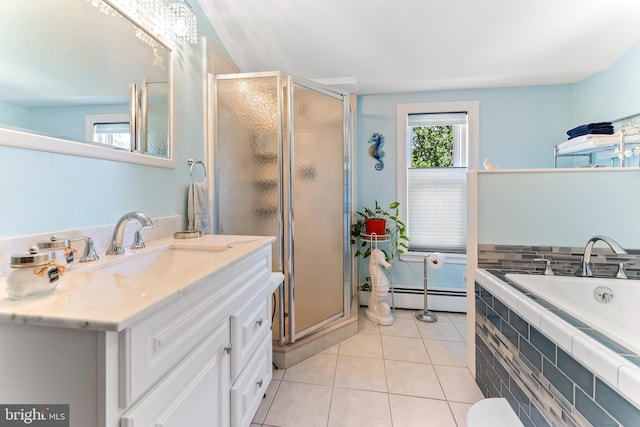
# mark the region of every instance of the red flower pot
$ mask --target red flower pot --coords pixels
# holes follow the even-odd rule
[[[366,234],[370,235],[375,234],[381,236],[386,234],[386,219],[365,219],[365,226]]]

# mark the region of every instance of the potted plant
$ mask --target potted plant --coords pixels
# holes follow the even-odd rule
[[[399,218],[399,214],[398,210],[399,202],[395,201],[390,204],[388,208],[383,209],[376,200],[373,208],[366,207],[362,210],[356,212],[356,222],[351,225],[351,244],[358,244],[354,256],[364,259],[368,258],[371,253],[371,237],[373,233],[371,229],[367,229],[367,222],[370,220],[383,220],[385,223],[383,230],[376,230],[374,239],[381,239],[388,240],[389,244],[386,251],[381,247],[386,256],[386,261],[393,265],[399,260],[399,256],[408,248],[408,243],[409,239],[406,233],[406,225]],[[360,285],[360,289],[365,291],[370,290],[370,281],[368,276],[364,283]]]

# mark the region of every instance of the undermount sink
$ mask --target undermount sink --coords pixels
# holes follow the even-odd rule
[[[213,260],[215,256],[231,248],[226,246],[208,246],[205,248],[187,248],[171,246],[139,253],[121,260],[116,260],[104,266],[93,269],[93,271],[129,275],[142,275],[169,276],[202,267]]]

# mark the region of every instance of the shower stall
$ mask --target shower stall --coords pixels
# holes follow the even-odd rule
[[[220,75],[215,76],[215,138],[213,151],[214,169],[214,216],[215,232],[222,234],[267,235],[277,237],[273,249],[273,271],[282,271],[286,277],[284,283],[275,297],[273,334],[280,345],[291,344],[350,315],[352,274],[349,235],[352,193],[350,104],[348,95],[309,81],[275,72]]]

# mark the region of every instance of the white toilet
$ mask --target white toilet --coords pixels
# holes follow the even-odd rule
[[[479,401],[472,405],[467,414],[467,427],[524,427],[505,398],[487,398]]]

